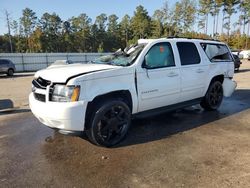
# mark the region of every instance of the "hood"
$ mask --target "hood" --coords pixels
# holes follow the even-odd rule
[[[66,83],[66,81],[70,78],[78,75],[85,74],[98,71],[107,70],[118,68],[117,66],[108,65],[100,64],[72,64],[74,65],[57,66],[59,67],[56,66],[38,71],[35,75],[36,78],[40,77],[46,80],[48,80],[55,83]]]

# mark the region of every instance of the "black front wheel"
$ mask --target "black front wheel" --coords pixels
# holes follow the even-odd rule
[[[86,132],[88,137],[90,141],[97,145],[105,146],[106,147],[110,147],[117,144],[125,137],[131,123],[131,112],[127,104],[121,100],[117,99],[115,100],[108,100],[98,105],[92,115],[89,128]]]
[[[7,73],[8,76],[13,76],[14,72],[14,70],[13,69],[9,69]]]
[[[223,90],[222,83],[218,81],[216,81],[211,83],[207,92],[205,96],[200,104],[204,109],[209,110],[217,110],[220,106],[222,102],[223,98]]]

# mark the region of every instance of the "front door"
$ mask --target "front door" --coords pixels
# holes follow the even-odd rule
[[[157,108],[177,103],[179,99],[180,95],[180,84],[181,80],[180,75],[180,70],[176,66],[172,49],[170,42],[162,42],[164,43],[159,43],[152,46],[145,57],[142,70],[137,72],[138,93],[139,103],[138,110],[139,112]]]

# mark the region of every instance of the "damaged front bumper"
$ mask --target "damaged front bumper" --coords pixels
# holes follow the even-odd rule
[[[82,131],[84,131],[85,116],[85,112],[87,105],[87,103],[83,101],[73,102],[43,102],[36,100],[33,93],[32,92],[29,96],[29,102],[30,108],[32,112],[37,118],[40,122],[46,125],[51,128],[59,129],[63,132]]]

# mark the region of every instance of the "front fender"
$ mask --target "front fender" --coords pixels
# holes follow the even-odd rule
[[[83,90],[84,94],[83,93],[84,100],[86,100],[90,102],[95,98],[98,96],[107,94],[113,92],[117,91],[126,90],[130,92],[132,100],[133,109],[132,113],[136,113],[137,111],[138,105],[138,101],[135,84],[134,78],[133,74],[125,74],[127,75],[123,75],[114,77],[109,77],[92,80],[86,80],[84,86],[85,86]]]

